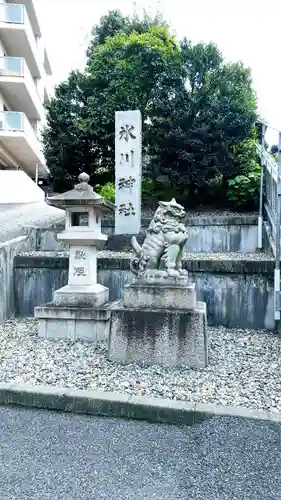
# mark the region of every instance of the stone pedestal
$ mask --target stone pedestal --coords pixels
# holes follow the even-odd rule
[[[124,293],[124,300],[116,303],[112,308],[108,355],[110,360],[122,363],[141,362],[145,364],[162,364],[172,366],[183,365],[193,368],[202,368],[206,366],[208,361],[207,350],[207,326],[206,303],[196,301],[196,295],[195,284],[189,283],[187,278],[168,278],[166,282],[162,280],[160,284],[138,280],[133,284],[125,286]]]
[[[193,368],[204,368],[207,364],[207,335],[206,304],[198,301],[195,308],[189,311],[170,309],[151,309],[141,310],[137,308],[127,308],[121,300],[112,307],[108,356],[110,360],[125,364],[135,362],[141,362],[145,364],[160,364],[172,366],[183,365]]]
[[[111,303],[95,308],[89,307],[73,307],[67,306],[63,307],[51,303],[35,308],[35,316],[39,321],[39,336],[43,338],[54,339],[52,340],[68,339],[72,341],[77,340],[85,340],[93,342],[97,342],[107,340],[109,333],[110,318],[111,310],[110,312]]]
[[[135,283],[129,286],[125,286],[124,293],[124,307],[137,307],[141,309],[147,308],[164,309],[162,308],[175,309],[188,309],[186,310],[194,309],[196,305],[196,292],[194,283],[184,285],[180,284],[158,284],[160,285],[149,283]]]
[[[100,284],[96,283],[97,284],[85,286],[71,285],[67,285],[58,290],[54,292],[53,299],[54,305],[59,306],[72,306],[76,307],[91,306],[96,307],[106,303],[109,299],[109,289]]]

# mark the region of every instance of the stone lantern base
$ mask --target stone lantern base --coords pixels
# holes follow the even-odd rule
[[[57,340],[63,339],[76,340],[85,340],[93,342],[98,342],[107,340],[109,333],[109,329],[112,303],[107,303],[94,308],[91,306],[59,306],[52,302],[35,308],[35,316],[39,321],[39,336],[45,338]]]
[[[94,342],[107,340],[109,332],[110,309],[109,296],[109,289],[97,283],[89,286],[67,285],[55,291],[53,297],[53,302],[35,308],[34,315],[39,321],[39,336],[52,339],[86,340]]]
[[[97,307],[109,301],[109,289],[100,284],[97,283],[92,285],[87,286],[71,285],[67,285],[55,291],[53,297],[53,301],[56,306],[90,306]]]

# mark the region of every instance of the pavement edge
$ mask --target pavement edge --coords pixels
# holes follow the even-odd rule
[[[271,412],[259,410],[221,406],[210,404],[189,403],[181,401],[143,396],[133,396],[119,393],[101,392],[49,386],[33,386],[25,384],[0,383],[0,405],[18,406],[32,408],[54,410],[81,414],[138,419],[153,422],[181,425],[191,425],[199,423],[207,419],[217,416],[238,417],[246,419],[262,420],[274,422],[281,422],[281,412]]]

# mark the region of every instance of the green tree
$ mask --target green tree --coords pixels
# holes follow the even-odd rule
[[[119,31],[114,37],[107,36],[103,45],[95,42],[84,73],[72,73],[67,81],[57,87],[54,99],[47,105],[47,125],[43,135],[44,151],[55,189],[62,189],[63,182],[68,189],[68,184],[74,182],[82,168],[90,174],[92,183],[101,184],[114,181],[114,141],[115,131],[114,126],[115,110],[140,109],[145,123],[149,115],[149,108],[159,92],[168,92],[175,88],[183,75],[180,50],[174,37],[170,35],[167,27],[155,25],[140,33],[133,31],[128,34]],[[144,140],[144,151],[146,145]]]
[[[181,46],[187,81],[185,88],[175,94],[171,99],[167,100],[164,94],[154,103],[151,112],[152,122],[150,128],[149,151],[153,158],[151,168],[159,174],[167,176],[175,190],[179,188],[182,193],[184,184],[188,190],[189,194],[196,193],[217,176],[232,177],[243,170],[245,161],[241,157],[241,150],[248,154],[247,146],[252,154],[255,132],[253,124],[256,118],[256,99],[252,88],[250,71],[240,63],[234,64],[225,64],[220,53],[214,44],[200,44],[193,46],[185,40]]]
[[[56,89],[54,98],[46,105],[47,115],[47,124],[42,135],[43,140],[44,152],[54,185],[54,188],[59,191],[66,189],[70,189],[73,185],[73,181],[83,169],[89,170],[89,165],[92,161],[92,156],[91,141],[87,133],[84,133],[79,124],[84,120],[87,114],[87,95],[85,91],[84,79],[83,75],[78,72],[72,72],[67,81],[60,84]]]
[[[104,44],[107,38],[112,37],[119,33],[130,34],[134,32],[140,34],[144,33],[154,26],[168,26],[163,19],[162,15],[159,13],[152,17],[145,10],[142,17],[135,13],[131,18],[128,16],[124,16],[120,10],[113,10],[108,12],[105,16],[102,16],[99,23],[92,28],[91,39],[87,51],[87,56],[90,57],[95,49],[99,46]]]
[[[161,17],[126,18],[117,10],[102,18],[100,24],[93,28],[85,71],[71,73],[67,81],[57,87],[54,99],[47,105],[47,125],[43,134],[44,150],[55,189],[65,189],[74,182],[82,169],[90,174],[92,184],[102,184],[114,181],[114,123],[116,110],[139,109],[143,117],[143,139],[144,153],[150,157],[150,161],[144,172],[146,177],[154,180],[154,188],[161,192],[195,193],[219,178],[232,178],[243,171],[247,162],[245,158],[253,149],[254,128],[253,124],[256,117],[256,98],[251,86],[251,72],[240,63],[225,64],[221,54],[214,44],[192,44],[185,39],[179,45]]]

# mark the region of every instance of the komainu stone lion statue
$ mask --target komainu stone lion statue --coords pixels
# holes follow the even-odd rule
[[[170,202],[160,202],[153,218],[148,228],[146,237],[142,246],[138,243],[136,237],[132,237],[132,243],[134,254],[132,258],[130,267],[132,272],[139,277],[147,275],[164,276],[176,278],[177,277],[186,277],[188,273],[182,269],[182,259],[183,251],[187,238],[187,231],[184,223],[186,215],[185,209],[174,200],[173,198]],[[164,264],[164,271],[160,269],[161,260]]]

